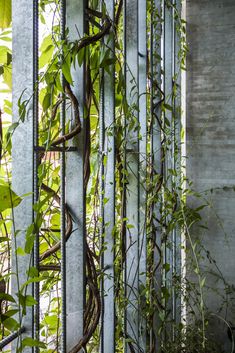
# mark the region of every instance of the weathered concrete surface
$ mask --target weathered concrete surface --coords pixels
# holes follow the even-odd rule
[[[13,0],[12,5],[13,41],[13,99],[13,122],[19,122],[18,101],[23,91],[25,91],[21,101],[29,99],[25,122],[20,124],[16,129],[13,135],[12,146],[12,183],[13,189],[18,195],[31,194],[23,199],[21,203],[14,211],[14,216],[15,230],[20,231],[16,238],[16,246],[24,249],[25,241],[25,233],[28,226],[32,223],[33,211],[32,207],[33,165],[33,118],[32,113],[33,73],[33,3],[26,0],[19,1]],[[26,273],[30,264],[30,255],[24,256],[18,256],[18,269],[15,254],[15,244],[12,240],[12,273],[19,272],[19,284],[22,285],[28,278]],[[23,324],[26,328],[26,337],[32,336],[32,309],[28,306],[27,313],[23,320]],[[16,278],[13,274],[12,279],[12,294],[15,295],[19,291]],[[32,348],[25,348],[24,353],[32,353]],[[16,339],[12,345],[12,352],[16,350]],[[27,294],[31,294],[32,288],[29,284]]]
[[[187,74],[187,157],[187,175],[194,183],[195,189],[201,192],[212,188],[217,189],[205,196],[210,199],[211,207],[204,211],[203,217],[210,230],[202,232],[198,228],[194,234],[195,238],[199,233],[203,238],[203,244],[210,252],[228,282],[234,285],[235,279],[235,264],[234,260],[235,244],[235,193],[233,189],[235,182],[235,19],[235,0],[187,0],[187,35],[190,51],[187,62],[188,69]],[[231,349],[226,336],[225,327],[214,316],[212,325],[217,337],[230,353]],[[222,301],[216,294],[206,290],[207,296],[206,301],[210,309],[216,313]],[[208,283],[212,285],[215,290],[223,288],[223,282],[208,274]],[[235,324],[235,308],[233,304],[227,314],[227,319]],[[218,314],[225,318],[225,309]],[[208,264],[205,259],[204,266]]]

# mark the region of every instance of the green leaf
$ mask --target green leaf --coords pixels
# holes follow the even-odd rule
[[[45,350],[46,346],[44,343],[32,338],[28,337],[27,337],[22,340],[22,348],[29,347],[37,347],[44,348]]]
[[[46,110],[50,107],[51,101],[51,95],[47,93],[44,97],[42,105],[43,107],[43,111],[48,111]]]
[[[206,277],[203,277],[200,282],[200,286],[201,288],[204,287],[206,279]]]
[[[0,243],[4,242],[8,242],[9,240],[9,238],[5,237],[0,237]]]
[[[83,47],[82,49],[78,51],[77,55],[77,59],[79,67],[81,67],[83,63],[85,54],[85,50]]]
[[[40,51],[42,52],[48,49],[48,47],[49,47],[53,45],[52,38],[51,34],[50,34],[44,38],[40,47]]]
[[[0,38],[2,41],[11,42],[12,40],[10,37],[2,36]]]
[[[64,76],[68,83],[72,84],[73,82],[72,77],[70,72],[70,68],[68,64],[66,63],[68,62],[64,62],[62,66],[62,71]]]
[[[0,212],[2,212],[6,210],[6,209],[10,209],[15,207],[19,205],[22,200],[7,184],[5,185],[0,185]]]
[[[9,310],[5,312],[4,311],[4,316],[10,317],[13,316],[19,312],[19,310],[17,309],[11,309]]]
[[[45,323],[48,325],[50,329],[55,329],[57,327],[58,323],[58,316],[56,315],[48,315],[48,316],[46,315],[44,319]]]
[[[11,20],[11,0],[0,0],[0,28],[6,28],[10,26]]]
[[[4,67],[4,71],[3,75],[4,81],[11,90],[12,86],[12,69],[11,65],[6,66]]]
[[[0,46],[0,63],[2,64],[6,64],[7,62],[7,54],[9,50],[6,46]]]
[[[22,247],[18,247],[16,250],[16,254],[20,256],[25,256],[26,254],[23,248]]]
[[[26,238],[25,247],[24,249],[25,253],[30,254],[33,248],[35,239],[35,235],[31,235],[33,234],[30,235]]]
[[[39,58],[39,69],[43,68],[44,66],[50,62],[54,51],[54,47],[51,45],[49,46],[48,46],[46,50],[42,52],[42,53]]]
[[[14,319],[10,317],[9,317],[3,321],[3,323],[4,327],[11,331],[15,331],[18,327],[19,329],[19,323]]]
[[[34,298],[34,297],[30,295],[26,295],[25,298],[25,305],[28,306],[32,306],[37,304],[37,302]]]
[[[38,271],[36,267],[32,266],[32,268],[31,266],[27,272],[28,276],[32,278],[37,277],[38,277]]]
[[[0,300],[3,300],[11,302],[15,302],[15,300],[10,294],[4,293],[0,293]]]
[[[164,265],[163,263],[163,268],[166,272],[166,273],[170,271],[170,264],[169,263],[165,263]]]
[[[26,113],[26,102],[27,102],[26,100],[22,101],[22,98],[26,90],[27,89],[24,89],[21,94],[19,98],[17,103],[19,112],[20,119],[23,123],[24,122]]]
[[[174,111],[173,110],[172,106],[166,103],[163,103],[163,108],[164,108],[170,111]]]

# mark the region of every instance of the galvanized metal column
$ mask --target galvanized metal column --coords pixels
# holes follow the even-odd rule
[[[161,206],[161,188],[163,168],[162,149],[161,142],[163,138],[162,133],[161,110],[161,104],[163,97],[161,90],[162,84],[162,62],[161,58],[162,36],[162,26],[161,22],[162,16],[162,0],[155,0],[153,10],[151,16],[151,44],[150,51],[151,73],[151,110],[152,118],[151,143],[151,160],[153,171],[153,179],[154,183],[153,192],[158,192],[155,196],[157,200],[153,208],[152,225],[152,233],[154,250],[153,261],[154,276],[152,280],[153,282],[154,295],[153,300],[155,304],[155,295],[161,301],[162,269],[161,253],[162,251],[162,241],[161,236],[162,228],[160,222],[161,218],[161,214],[160,210]],[[154,314],[151,338],[151,344],[154,348],[156,352],[160,352],[160,347],[159,330],[161,323],[158,312],[155,312]]]
[[[127,172],[126,205],[127,228],[126,231],[126,256],[125,261],[126,269],[125,280],[127,305],[126,310],[125,324],[126,338],[132,340],[131,344],[138,348],[139,346],[139,329],[138,321],[139,317],[138,308],[138,298],[139,300],[138,290],[139,280],[138,282],[139,254],[138,244],[139,228],[139,153],[138,132],[133,130],[133,121],[138,129],[138,20],[138,2],[135,0],[126,0],[125,7],[124,29],[125,31],[125,47],[126,93],[127,99],[130,109],[126,118],[126,168]],[[126,352],[130,352],[130,347],[126,343]],[[130,129],[132,125],[132,131]]]
[[[103,72],[101,85],[102,96],[100,120],[101,138],[100,145],[101,149],[103,166],[102,171],[102,178],[101,182],[103,185],[102,203],[103,229],[102,239],[103,249],[103,255],[102,264],[105,275],[104,276],[103,289],[102,296],[103,302],[102,325],[101,330],[102,334],[101,341],[101,353],[111,353],[115,352],[115,309],[114,286],[114,268],[115,242],[113,233],[115,222],[115,135],[115,95],[115,65],[111,64],[109,70],[110,73]],[[110,50],[110,58],[114,58],[114,26],[104,40],[104,51]],[[111,20],[114,22],[114,0],[106,0],[105,3],[107,12]]]
[[[139,117],[138,121],[139,125],[139,174],[138,178],[139,184],[139,211],[139,223],[138,246],[139,267],[138,268],[138,281],[139,309],[138,307],[139,317],[138,323],[139,327],[139,345],[143,352],[146,352],[146,319],[144,311],[146,303],[146,282],[147,260],[147,235],[146,231],[147,221],[147,192],[146,188],[147,166],[147,6],[146,1],[140,0],[138,2],[138,83],[138,97]]]
[[[38,7],[39,7],[38,0],[34,0],[33,21],[33,49],[32,47],[33,55],[33,116],[33,202],[32,207],[37,204],[39,196],[38,181],[38,153],[37,149],[38,145],[38,137],[39,133],[38,129],[39,121],[39,108],[38,104],[39,100],[38,73],[38,62],[39,64],[38,55],[39,50],[38,48],[39,44],[39,40]],[[34,297],[37,302],[33,309],[33,313],[34,338],[39,340],[40,322],[40,282],[33,283],[33,291]],[[39,271],[39,246],[40,248],[39,232],[36,230],[34,246],[33,262],[33,266]],[[34,210],[33,219],[34,223],[35,223],[37,215]],[[36,353],[40,350],[37,346],[32,350]]]
[[[67,343],[67,300],[66,296],[67,290],[67,283],[66,278],[67,273],[66,269],[67,265],[66,256],[66,246],[67,248],[66,239],[66,230],[65,207],[65,201],[66,197],[65,192],[66,185],[65,158],[65,151],[63,150],[60,154],[60,233],[61,255],[61,333],[60,337],[61,347],[61,353],[66,353]],[[63,100],[61,104],[60,117],[60,122],[61,136],[65,135],[66,114],[65,89],[65,79],[63,74],[61,70],[61,81],[63,92],[61,93],[61,97]],[[61,41],[65,41],[66,23],[66,0],[61,0],[60,5],[60,33]],[[63,48],[61,48],[61,68],[63,64],[64,58]],[[64,150],[65,146],[65,142],[63,142],[62,147]]]
[[[24,248],[25,242],[25,235],[27,227],[33,222],[33,211],[32,207],[33,199],[33,112],[33,102],[32,98],[33,90],[33,2],[13,0],[12,5],[13,41],[13,122],[19,122],[18,100],[23,92],[22,100],[28,99],[27,113],[24,123],[20,123],[13,135],[12,146],[12,157],[13,161],[12,170],[12,186],[14,191],[19,195],[30,193],[13,212],[13,219],[14,225],[13,229],[12,250],[12,294],[15,295],[19,290],[16,277],[13,273],[18,273],[20,286],[27,280],[27,276],[26,272],[30,264],[32,264],[32,255],[18,256],[17,262],[15,252],[17,247]],[[28,307],[26,316],[23,319],[22,323],[26,328],[25,335],[33,337],[33,317],[32,308]],[[32,286],[29,284],[27,293],[32,295]],[[16,340],[12,346],[12,351],[16,351]],[[32,352],[32,348],[24,348],[26,353]],[[19,231],[16,238],[15,230]]]
[[[176,170],[176,177],[174,177],[173,181],[178,194],[177,197],[177,204],[179,205],[181,194],[180,190],[182,186],[182,173],[181,144],[182,146],[181,137],[181,126],[182,128],[181,117],[182,108],[181,105],[181,68],[180,55],[179,55],[181,48],[181,29],[179,28],[181,24],[181,13],[182,11],[181,0],[174,0],[174,22],[173,34],[174,38],[173,65],[174,72],[173,83],[175,87],[174,91],[175,95],[173,103],[174,125],[174,149],[173,153],[174,163],[174,170]],[[181,230],[178,225],[174,232],[173,237],[173,275],[175,279],[181,277],[181,249],[182,251],[181,242]],[[174,290],[174,308],[174,319],[177,325],[181,320],[181,293],[176,293]]]
[[[77,344],[80,339],[83,335],[83,317],[85,294],[85,235],[85,201],[84,178],[84,151],[85,147],[84,116],[84,64],[79,68],[77,62],[75,69],[72,69],[73,85],[72,89],[78,99],[81,119],[82,123],[82,130],[80,134],[71,141],[69,145],[77,147],[77,152],[73,152],[67,153],[66,164],[66,202],[71,212],[74,221],[73,226],[74,231],[66,244],[66,296],[67,318],[67,351]],[[78,40],[78,33],[83,36],[85,29],[85,0],[67,0],[66,10],[67,16],[67,26],[69,29],[69,41]],[[71,126],[75,125],[74,117],[72,113],[67,115],[66,119],[70,121]]]
[[[124,21],[125,35],[125,53],[126,95],[128,104],[130,109],[126,118],[126,166],[127,172],[126,205],[127,228],[126,231],[126,258],[125,279],[127,304],[126,313],[126,338],[132,340],[131,345],[139,351],[146,351],[146,325],[142,305],[145,301],[146,271],[146,192],[145,184],[146,176],[146,141],[147,137],[146,116],[146,62],[147,58],[146,39],[146,1],[141,1],[127,0],[125,4],[125,17]],[[130,345],[126,343],[126,351],[131,352]]]
[[[165,132],[164,132],[166,140],[164,146],[164,154],[165,152],[164,161],[165,165],[164,176],[164,182],[166,185],[169,193],[168,198],[172,189],[172,174],[170,171],[173,167],[173,155],[174,133],[173,125],[172,104],[172,91],[173,87],[172,83],[173,79],[173,56],[174,58],[173,49],[173,19],[172,0],[169,2],[165,0],[164,3],[164,17],[163,58],[164,81],[163,85],[165,101],[164,128]],[[164,266],[167,266],[163,272],[163,280],[164,286],[169,293],[169,298],[166,302],[165,314],[168,321],[173,320],[173,295],[172,286],[173,264],[173,233],[172,231],[168,234],[164,234]],[[169,198],[166,202],[168,209],[165,208],[164,212],[166,212],[166,224],[171,220],[170,210],[171,204]],[[172,333],[172,324],[168,324],[164,334],[171,339]],[[167,269],[169,264],[169,270]]]

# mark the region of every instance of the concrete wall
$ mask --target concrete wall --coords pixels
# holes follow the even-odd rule
[[[194,188],[209,200],[211,207],[203,210],[203,219],[210,230],[204,232],[198,228],[193,233],[194,237],[201,236],[204,245],[211,253],[228,282],[234,285],[235,279],[235,192],[233,188],[235,184],[235,0],[187,0],[187,37],[190,51],[187,62],[188,69],[187,74],[187,132],[186,136],[187,142],[187,175],[194,183]],[[213,316],[212,326],[219,340],[223,343],[231,353],[231,347],[227,342],[227,338],[225,326],[220,320]],[[222,301],[217,295],[206,290],[206,300],[209,308],[216,313]],[[207,274],[208,283],[213,286],[215,290],[223,290],[223,281],[217,280],[215,276]],[[233,306],[228,311],[226,318],[235,324],[235,310],[232,301],[229,303]],[[210,263],[206,260],[200,262],[205,267]],[[225,318],[225,310],[217,314]],[[203,192],[213,187],[213,192]],[[215,271],[215,266],[209,266]]]

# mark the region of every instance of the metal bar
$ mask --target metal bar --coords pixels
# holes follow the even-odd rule
[[[101,151],[106,160],[105,166],[103,163],[103,170],[104,180],[103,189],[104,193],[103,195],[106,201],[102,206],[103,210],[103,244],[104,248],[103,259],[103,268],[105,271],[105,275],[103,283],[103,301],[102,338],[101,353],[115,353],[115,309],[114,286],[114,248],[115,244],[113,235],[113,231],[115,223],[115,139],[114,135],[115,111],[115,68],[114,64],[109,67],[110,74],[106,72],[103,73],[103,110],[102,112],[103,122],[101,127],[105,133],[101,142],[103,147]],[[104,50],[110,50],[110,58],[114,58],[115,54],[113,27],[108,36],[104,37]],[[105,3],[107,12],[111,20],[114,21],[114,0],[106,0]]]
[[[48,148],[41,146],[34,146],[34,151],[39,152],[77,152],[78,150],[78,148],[77,147],[69,146],[61,147],[63,146],[53,147]]]
[[[162,27],[161,23],[162,13],[162,0],[155,0],[154,3],[151,15],[151,46],[150,50],[151,72],[151,113],[152,117],[151,142],[151,160],[153,171],[152,181],[157,184],[161,183],[162,165],[162,159],[161,142],[162,138],[161,121],[161,102],[163,98],[161,93],[162,77],[161,49],[162,47]],[[153,268],[155,272],[152,281],[152,286],[154,293],[153,302],[156,302],[155,296],[157,296],[159,301],[161,301],[162,270],[161,255],[162,248],[161,239],[162,228],[159,222],[161,218],[161,192],[162,188],[158,186],[159,190],[155,196],[157,199],[153,206],[152,213],[152,238],[154,250],[153,253]],[[160,347],[161,343],[159,335],[161,323],[157,309],[153,318],[153,323],[151,335],[151,347],[153,352],[160,352]],[[157,186],[154,183],[154,190]],[[157,179],[153,178],[158,175]]]
[[[124,25],[125,49],[125,64],[126,86],[126,98],[130,108],[126,118],[125,128],[126,132],[126,168],[127,172],[126,197],[126,247],[125,270],[125,275],[126,299],[127,301],[125,313],[125,338],[132,340],[131,344],[139,351],[139,315],[138,311],[139,295],[139,282],[138,278],[139,270],[139,244],[138,240],[139,232],[139,160],[138,117],[138,26],[138,2],[135,0],[125,0],[125,21]],[[126,343],[125,352],[131,352],[130,344]],[[136,129],[134,132],[134,125]]]
[[[66,229],[65,220],[65,158],[65,152],[63,151],[61,152],[60,167],[60,195],[61,227],[61,331],[61,352],[66,353],[66,343],[67,337],[66,330],[67,332],[66,319],[67,314],[66,305],[66,246],[65,227]],[[60,25],[61,41],[65,40],[66,18],[66,0],[61,0],[60,7]],[[66,117],[65,106],[65,99],[63,99],[61,106],[60,120],[61,132],[62,137],[65,133],[65,121]],[[66,96],[64,93],[65,85],[65,79],[61,71],[61,81],[63,89],[62,97]],[[61,56],[63,61],[63,47]],[[65,143],[63,143],[61,147],[65,148]]]
[[[100,69],[100,90],[99,119],[99,200],[100,204],[99,205],[99,215],[100,219],[99,230],[99,245],[102,252],[104,248],[104,238],[103,240],[104,232],[104,70]],[[101,331],[101,336],[100,349],[102,353],[104,349],[104,341],[103,337],[104,333],[104,299],[103,295],[104,291],[104,280],[101,283],[101,289],[100,289],[103,308],[101,315],[100,321]],[[104,269],[104,257],[105,256],[101,255],[100,264],[101,268]]]
[[[139,174],[138,178],[139,183],[138,188],[139,219],[138,249],[138,284],[139,306],[138,310],[139,316],[138,321],[139,329],[139,349],[145,352],[147,351],[146,340],[146,319],[143,308],[141,305],[146,299],[145,295],[146,283],[147,261],[147,234],[146,230],[147,222],[147,199],[146,188],[147,166],[147,75],[147,6],[146,1],[138,0],[138,80],[138,99],[139,115],[138,119],[139,127]]]
[[[11,333],[11,334],[0,341],[0,349],[2,349],[12,342],[14,340],[20,336],[20,335],[26,331],[25,327],[20,328],[18,331]]]
[[[73,218],[73,232],[66,245],[67,263],[66,269],[67,305],[67,351],[70,351],[79,341],[83,336],[83,318],[85,303],[85,253],[86,223],[85,189],[84,178],[85,168],[86,122],[90,118],[84,119],[85,115],[84,105],[85,97],[85,56],[84,63],[80,68],[76,60],[75,67],[71,67],[71,73],[73,80],[72,90],[78,100],[82,127],[81,132],[68,143],[70,149],[74,148],[78,151],[66,154],[66,202],[71,214]],[[86,0],[67,0],[66,16],[67,26],[69,30],[69,40],[73,41],[78,39],[78,33],[82,36],[86,32],[85,17]],[[72,128],[76,123],[72,108],[71,108],[71,113],[67,115],[67,120]]]
[[[169,2],[165,0],[164,3],[164,85],[165,103],[172,107],[172,89],[173,67],[172,62],[173,54],[173,22],[171,1]],[[168,322],[174,319],[173,314],[173,300],[172,281],[173,269],[172,271],[173,263],[173,254],[172,250],[173,238],[173,232],[170,232],[167,236],[167,238],[164,242],[164,265],[169,264],[171,270],[164,270],[164,285],[169,294],[169,298],[166,303],[166,313],[168,320]],[[172,188],[172,176],[169,171],[173,166],[173,157],[172,152],[173,142],[173,122],[172,111],[165,107],[164,122],[164,128],[167,132],[166,136],[167,142],[167,151],[165,151],[165,166],[164,177],[167,188],[170,192]],[[170,323],[166,325],[165,335],[165,339],[173,337],[173,327]],[[169,210],[165,209],[166,213],[166,222],[169,222],[171,216]]]
[[[39,95],[38,78],[38,66],[39,62],[38,58],[39,46],[39,34],[38,11],[38,0],[33,1],[34,6],[33,11],[33,89],[34,87],[33,96],[33,143],[37,148],[38,144],[39,113],[38,106]],[[33,283],[33,290],[35,299],[38,303],[33,307],[34,313],[33,323],[34,331],[34,338],[39,340],[40,330],[40,282]],[[39,200],[38,169],[38,156],[33,149],[33,205],[35,205]],[[39,270],[39,246],[40,242],[39,237],[39,233],[37,230],[34,248],[34,254],[33,263],[37,270]],[[40,352],[38,347],[34,347],[34,353]],[[37,215],[34,211],[33,218],[33,222],[35,222]]]
[[[16,251],[18,247],[24,248],[25,244],[25,235],[27,227],[32,224],[33,218],[33,211],[32,207],[33,199],[33,112],[33,106],[31,98],[33,94],[33,53],[34,41],[33,36],[34,2],[29,3],[28,0],[12,0],[12,21],[13,33],[12,37],[13,63],[13,92],[12,96],[13,106],[13,122],[20,122],[12,137],[12,189],[19,195],[29,194],[30,196],[24,198],[19,206],[13,210],[12,215],[13,222],[12,237],[12,266],[11,273],[17,273],[17,276],[11,276],[11,292],[18,302],[17,294],[22,284],[26,282],[28,278],[26,271],[29,265],[32,265],[32,255],[17,256]],[[27,337],[33,337],[33,313],[32,308],[28,307],[26,314],[22,319],[21,326],[25,327],[27,331]],[[27,113],[24,123],[21,122],[18,107],[18,100],[24,90],[22,100],[28,100]],[[17,338],[12,344],[12,351],[16,353],[18,345]],[[32,285],[28,285],[26,294],[32,294]],[[32,347],[25,347],[25,353],[32,353]],[[16,237],[15,230],[20,230]]]
[[[178,197],[182,196],[180,192],[181,182],[181,176],[182,172],[181,161],[181,65],[179,60],[180,45],[180,33],[176,27],[177,21],[179,26],[181,15],[181,0],[174,0],[175,11],[175,15],[178,19],[178,21],[175,17],[174,24],[175,22],[174,31],[174,48],[175,46],[174,55],[174,82],[176,86],[176,96],[174,100],[174,140],[175,150],[174,159],[175,157],[174,165],[174,169],[176,169],[177,175],[174,180],[176,188],[179,194]],[[181,278],[181,229],[177,228],[175,231],[174,248],[174,278]],[[176,323],[180,323],[181,319],[181,299],[180,294],[175,293],[174,304],[174,315]]]

